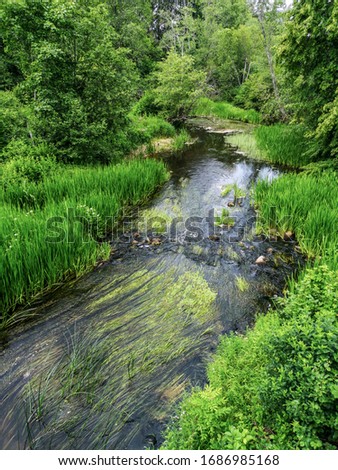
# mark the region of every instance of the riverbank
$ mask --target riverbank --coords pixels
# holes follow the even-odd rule
[[[290,280],[286,297],[277,303],[274,310],[258,318],[255,326],[244,335],[235,334],[223,338],[213,362],[208,366],[208,385],[202,390],[196,390],[183,400],[176,418],[166,432],[165,449],[337,449],[336,412],[338,363],[335,352],[338,335],[337,313],[338,305],[337,290],[338,259],[336,254],[338,245],[337,230],[338,177],[334,163],[310,164],[302,173],[284,175],[272,182],[260,181],[255,188],[254,198],[258,214],[258,231],[273,237],[287,233],[298,241],[300,249],[309,256],[309,265],[296,280]],[[252,135],[238,134],[227,138],[250,155],[290,166],[309,163],[308,156],[299,154],[302,145],[292,146],[296,136],[285,126],[275,126],[269,129],[256,128],[254,136],[265,136],[266,152],[252,155],[252,142],[257,150],[257,142]]]
[[[11,315],[19,305],[25,305],[45,290],[66,279],[79,276],[95,265],[98,260],[107,259],[110,253],[110,245],[104,241],[105,232],[112,230],[115,223],[129,206],[141,206],[168,177],[167,170],[162,162],[149,159],[141,159],[108,166],[84,167],[64,167],[56,165],[53,172],[41,177],[39,181],[31,181],[25,176],[11,169],[12,181],[7,179],[4,172],[0,196],[2,204],[0,216],[2,221],[0,235],[3,245],[1,256],[1,290],[3,294],[0,307],[2,314],[2,327],[7,326],[17,319],[29,316],[29,311],[20,313],[18,317]]]

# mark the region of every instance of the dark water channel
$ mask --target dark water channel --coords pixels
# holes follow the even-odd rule
[[[206,365],[215,349],[220,335],[234,330],[240,332],[253,322],[256,313],[267,310],[274,296],[280,295],[287,276],[296,270],[300,260],[294,249],[294,243],[254,236],[255,213],[250,201],[250,190],[258,179],[278,177],[279,170],[267,164],[250,160],[225,145],[223,136],[199,131],[196,135],[199,140],[180,156],[168,158],[168,164],[172,173],[171,178],[145,210],[139,214],[139,223],[127,219],[123,236],[112,240],[112,259],[73,284],[64,286],[37,309],[38,319],[10,331],[1,353],[1,405],[0,448],[5,449],[27,448],[76,449],[139,449],[159,446],[163,440],[162,433],[181,395],[192,386],[204,384]],[[234,225],[215,226],[213,217],[221,215],[225,207]],[[235,201],[233,191],[222,198],[222,188],[235,182],[242,192],[241,198]],[[260,266],[254,262],[263,254],[268,262]],[[150,234],[149,222],[154,229]]]

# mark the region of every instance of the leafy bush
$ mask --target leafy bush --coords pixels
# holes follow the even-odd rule
[[[162,113],[164,117],[172,119],[181,118],[188,115],[194,106],[196,102],[206,91],[206,73],[195,69],[194,66],[194,59],[189,55],[182,56],[173,51],[170,51],[165,61],[159,64],[159,69],[155,74],[158,85],[154,90],[155,98],[155,104],[161,107]]]
[[[338,336],[338,277],[324,265],[313,269],[308,269],[300,283],[277,310],[259,318],[254,328],[244,336],[231,335],[222,340],[214,361],[208,368],[209,385],[203,390],[196,390],[182,401],[177,419],[166,432],[165,449],[334,449],[337,441],[337,418],[338,392],[336,379],[338,370],[337,344]]]
[[[13,92],[9,91],[0,91],[0,152],[11,140],[29,137],[28,136],[28,123],[30,115],[30,110],[20,102]]]
[[[4,152],[6,156],[6,162],[2,168],[2,184],[6,187],[13,185],[19,185],[28,182],[38,182],[49,176],[56,170],[57,166],[53,147],[43,143],[33,146],[21,140],[17,140],[11,142],[6,148]]]
[[[150,140],[155,137],[171,137],[175,135],[175,129],[172,124],[171,124],[164,119],[158,116],[147,115],[143,116],[132,116],[131,117],[135,131],[138,132],[144,142],[148,142]]]

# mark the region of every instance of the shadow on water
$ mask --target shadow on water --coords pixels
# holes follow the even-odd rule
[[[198,132],[199,141],[183,154],[167,159],[173,176],[149,206],[140,213],[137,222],[128,220],[123,234],[112,239],[112,259],[72,285],[65,286],[39,307],[39,319],[10,331],[4,341],[1,362],[1,387],[2,413],[0,448],[104,449],[141,449],[145,447],[158,447],[161,443],[161,434],[180,396],[192,386],[205,384],[205,366],[217,344],[219,335],[233,330],[241,332],[252,323],[257,312],[267,310],[274,296],[280,295],[287,276],[294,272],[302,261],[295,251],[293,243],[254,236],[255,214],[250,201],[250,189],[259,178],[276,178],[279,173],[278,169],[246,158],[225,147],[223,136]],[[233,190],[222,196],[222,188],[235,183],[242,191],[237,199]],[[264,255],[265,265],[255,264],[257,257]]]

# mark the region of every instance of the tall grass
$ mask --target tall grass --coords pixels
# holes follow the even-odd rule
[[[190,134],[184,129],[182,129],[174,139],[173,145],[173,149],[176,151],[178,151],[183,150],[183,149],[187,143],[191,140]]]
[[[228,142],[244,151],[250,157],[269,161],[275,163],[295,167],[300,167],[309,164],[313,160],[315,153],[315,145],[312,139],[307,137],[305,128],[299,125],[293,125],[277,124],[272,126],[260,126],[254,129],[251,133],[247,133],[232,135],[227,137]]]
[[[0,304],[3,325],[7,322],[11,314],[18,305],[24,303],[43,290],[61,281],[70,274],[79,275],[96,262],[99,257],[107,258],[110,250],[109,244],[97,242],[105,231],[107,222],[116,221],[126,207],[142,203],[152,194],[157,187],[167,179],[168,175],[164,163],[152,160],[135,160],[127,163],[104,167],[62,169],[53,176],[37,184],[33,182],[21,182],[21,187],[2,185],[0,192],[1,207],[0,212],[0,290],[2,294]]]
[[[255,124],[259,124],[261,121],[261,116],[257,111],[253,110],[245,110],[232,105],[226,102],[216,102],[211,100],[207,98],[201,98],[198,102],[193,110],[192,109],[192,114],[203,116],[214,116],[223,119],[236,120],[250,123]]]
[[[148,115],[138,116],[131,114],[130,118],[133,124],[133,128],[144,136],[144,140],[147,141],[152,139],[156,137],[171,137],[175,136],[176,132],[174,126],[164,119],[158,116]]]
[[[321,176],[308,174],[287,174],[272,182],[260,181],[255,188],[255,201],[259,208],[259,228],[264,231],[268,231],[271,227],[276,229],[282,234],[286,231],[290,230],[294,232],[302,250],[310,256],[318,256],[325,258],[325,262],[333,269],[338,269],[338,258],[336,254],[338,245],[338,234],[337,230],[338,224],[338,174],[334,172],[324,172]]]

